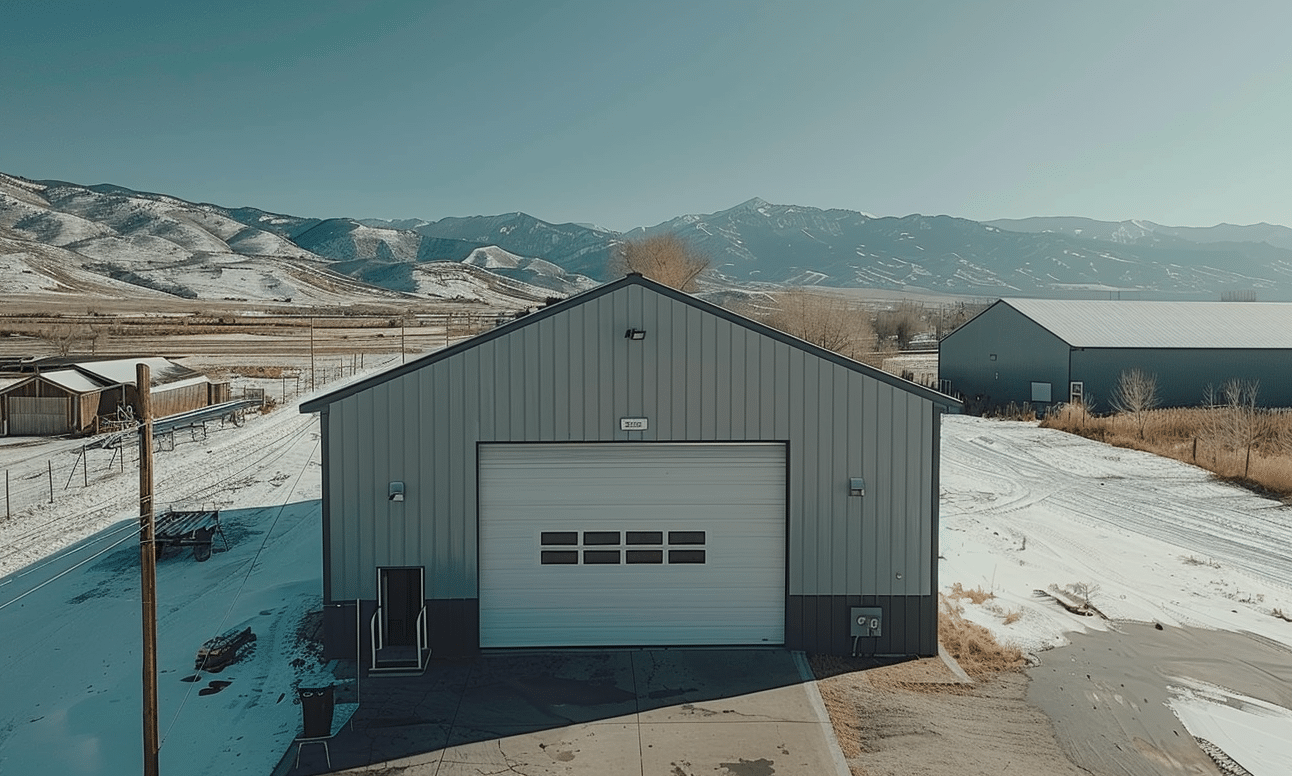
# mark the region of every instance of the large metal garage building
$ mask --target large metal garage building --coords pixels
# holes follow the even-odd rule
[[[634,274],[302,405],[302,411],[322,414],[325,640],[330,657],[370,652],[378,666],[400,666],[378,653],[432,652],[449,656],[502,647],[734,644],[776,645],[827,653],[935,654],[939,431],[941,412],[960,405],[949,397],[857,363]]]
[[[1156,377],[1161,407],[1202,405],[1207,385],[1217,388],[1231,379],[1259,382],[1258,402],[1265,406],[1292,407],[1292,303],[1221,302],[1095,301],[1008,299],[1000,300],[942,340],[939,351],[940,389],[964,398],[971,411],[1029,402],[1039,409],[1080,398],[1092,403],[1096,410],[1106,410],[1122,372],[1138,368]]]

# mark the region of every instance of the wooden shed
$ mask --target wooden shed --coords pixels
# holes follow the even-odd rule
[[[93,430],[104,392],[114,387],[111,383],[73,369],[63,369],[33,375],[0,390],[0,434],[20,436],[41,436],[82,433]]]
[[[138,417],[140,409],[135,370],[138,363],[148,364],[150,370],[151,410],[155,418],[166,417],[228,400],[228,384],[212,382],[204,375],[160,356],[98,361],[62,362],[57,368],[41,371],[0,388],[0,435],[51,435],[93,433],[97,430],[96,419],[126,413]]]

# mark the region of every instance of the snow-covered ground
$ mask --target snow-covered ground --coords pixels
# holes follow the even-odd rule
[[[321,606],[320,456],[317,417],[298,414],[297,403],[316,394],[308,394],[268,415],[249,415],[244,427],[213,428],[205,440],[181,439],[172,452],[158,452],[154,458],[156,508],[219,508],[228,550],[217,534],[213,557],[198,564],[187,549],[173,549],[158,563],[158,647],[161,767],[164,774],[269,774],[296,734],[301,716],[293,687],[311,681],[319,667],[296,632],[303,617]],[[0,698],[0,774],[133,774],[142,770],[141,639],[137,529],[138,467],[127,465],[121,473],[99,475],[98,483],[0,522],[0,617],[0,670],[6,678]],[[204,641],[231,628],[251,627],[257,638],[252,654],[218,673],[204,673],[193,683],[195,653]],[[30,446],[0,446],[0,466],[31,454]],[[218,692],[208,692],[213,680],[231,683]],[[45,454],[70,444],[52,440]]]
[[[1205,470],[1153,455],[1109,446],[1028,423],[955,416],[944,419],[941,483],[940,583],[944,592],[956,583],[996,595],[979,606],[962,599],[967,617],[989,628],[999,639],[1034,653],[1067,643],[1065,632],[1116,627],[1102,618],[1073,615],[1037,591],[1084,592],[1093,605],[1110,619],[1258,634],[1286,647],[1292,646],[1292,625],[1276,614],[1292,615],[1292,507],[1214,480]],[[1283,774],[1292,758],[1292,711],[1220,687],[1202,691],[1182,676],[1171,705],[1190,733],[1213,742],[1253,773]]]
[[[1072,615],[1036,591],[1085,585],[1095,606],[1110,618],[1254,633],[1286,646],[1292,644],[1292,626],[1273,612],[1292,613],[1292,508],[1215,481],[1194,467],[1020,423],[953,416],[944,419],[940,582],[945,592],[955,583],[995,593],[980,606],[963,601],[967,616],[1032,653],[1063,644],[1071,631],[1117,627],[1101,618]],[[157,502],[220,507],[231,546],[202,564],[174,551],[159,566],[162,768],[167,774],[267,774],[290,743],[301,716],[291,688],[314,668],[295,633],[300,617],[320,606],[319,464],[315,418],[299,415],[294,404],[156,456]],[[113,479],[0,522],[0,569],[17,570],[0,579],[0,667],[7,688],[0,697],[0,773],[116,774],[139,771],[140,749],[138,570],[134,528],[136,475],[128,465]],[[1292,711],[1230,688],[1179,677],[1171,706],[1192,734],[1212,742],[1255,773],[1281,773],[1292,752]],[[251,626],[259,638],[252,658],[190,684],[196,648],[209,637],[232,627]],[[217,694],[199,695],[212,679],[233,682]],[[30,455],[30,451],[0,446],[0,466],[7,455]]]

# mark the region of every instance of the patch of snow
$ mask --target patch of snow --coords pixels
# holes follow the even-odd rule
[[[1123,449],[1027,423],[948,415],[943,421],[941,483],[940,579],[945,590],[958,581],[966,588],[981,587],[997,596],[983,605],[966,604],[966,616],[990,629],[999,639],[1031,652],[1066,643],[1065,632],[1108,627],[1103,619],[1073,615],[1034,592],[1075,584],[1098,586],[1093,603],[1112,619],[1252,632],[1292,646],[1292,631],[1271,610],[1292,611],[1292,568],[1286,563],[1286,547],[1292,546],[1292,522],[1286,519],[1287,508],[1237,487],[1218,482],[1202,469],[1147,453]],[[1003,611],[1020,611],[1021,620],[1004,625]]]
[[[1181,686],[1174,687],[1169,706],[1190,734],[1210,742],[1255,776],[1282,776],[1288,770],[1288,742],[1292,742],[1292,710],[1224,688],[1190,679],[1180,679]]]

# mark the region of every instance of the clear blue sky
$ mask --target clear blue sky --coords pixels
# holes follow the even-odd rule
[[[521,210],[546,220],[593,222],[621,230],[687,213],[714,212],[756,196],[773,202],[854,209],[882,215],[946,214],[976,219],[1073,214],[1107,220],[1142,218],[1172,225],[1268,222],[1292,224],[1292,2],[1221,2],[1186,0],[998,0],[594,1],[545,0],[180,2],[0,0],[0,171],[30,177],[123,185],[208,202],[302,215],[433,219]]]

